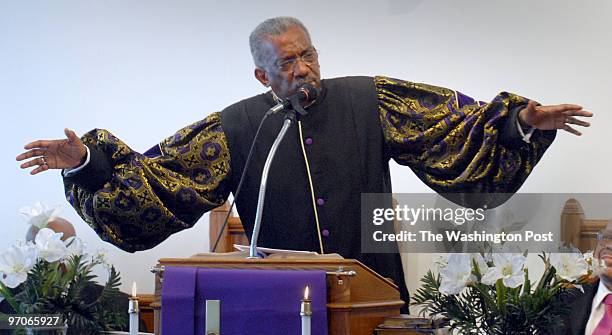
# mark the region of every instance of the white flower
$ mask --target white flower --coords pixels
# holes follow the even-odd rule
[[[458,294],[466,287],[468,283],[476,280],[472,274],[471,257],[469,254],[451,254],[448,259],[448,264],[440,271],[441,281],[440,292],[446,294]]]
[[[581,253],[554,253],[550,255],[550,260],[551,264],[556,270],[557,275],[563,279],[570,281],[573,281],[577,279],[581,276],[587,274],[588,269],[588,265]]]
[[[92,256],[92,261],[101,263],[102,264],[107,264],[107,256],[108,252],[106,249],[102,248],[98,248],[94,253]]]
[[[52,230],[48,228],[42,228],[37,234],[35,238],[35,245],[39,252],[39,256],[49,262],[54,262],[59,260],[63,258],[67,255],[68,251],[65,244],[61,239],[64,233],[56,233]]]
[[[111,270],[109,269],[113,266],[107,261],[107,256],[108,252],[105,248],[100,248],[95,251],[95,252],[92,257],[92,261],[100,264],[107,270]]]
[[[66,245],[67,251],[67,256],[78,256],[83,254],[84,246],[84,242],[79,238],[75,236],[72,236],[65,240],[64,243]]]
[[[60,206],[58,206],[51,208],[39,202],[37,202],[33,207],[25,206],[19,209],[20,213],[25,219],[29,224],[35,226],[39,228],[45,228],[48,222],[56,218],[59,213]]]
[[[440,270],[447,266],[448,264],[448,256],[445,254],[439,254],[435,256],[433,262],[437,265],[439,270]]]
[[[493,214],[497,214],[497,217],[493,219],[493,225],[497,230],[499,232],[504,232],[508,233],[512,232],[521,231],[528,222],[527,220],[517,220],[515,213],[516,208],[514,210],[506,206],[502,206],[498,212],[493,211]]]
[[[502,279],[504,284],[506,287],[515,288],[524,283],[524,273],[523,268],[527,258],[521,254],[513,253],[495,253],[492,255],[494,267],[489,268],[487,272],[483,276],[481,281],[485,284],[490,285],[494,284],[497,280]]]
[[[481,274],[483,274],[487,272],[489,267],[488,266],[483,256],[479,253],[473,253],[469,255],[471,256],[471,262],[475,261],[478,267]]]
[[[37,259],[37,252],[36,248],[28,244],[29,245],[17,246],[12,246],[6,251],[0,255],[0,281],[9,288],[15,288],[26,280],[28,271],[32,269],[36,263]]]
[[[102,248],[97,248],[93,255],[94,260],[95,259],[104,262],[106,261],[107,253],[108,253],[106,249]]]

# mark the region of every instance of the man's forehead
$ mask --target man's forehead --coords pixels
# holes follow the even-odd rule
[[[267,37],[265,40],[266,47],[276,56],[280,58],[288,56],[293,56],[297,53],[304,51],[313,46],[308,36],[301,28],[296,26],[291,28],[287,31],[279,35],[275,35]]]

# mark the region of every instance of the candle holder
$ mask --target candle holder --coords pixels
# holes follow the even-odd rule
[[[312,307],[311,300],[307,299],[305,300],[301,300],[301,304],[300,313],[301,316],[312,316]]]
[[[302,298],[300,307],[301,325],[301,335],[311,335],[311,328],[312,306],[311,301],[309,298],[309,290],[308,285],[305,290],[303,300]]]
[[[129,304],[128,313],[131,314],[138,314],[139,312],[139,305],[138,300],[134,297],[130,297],[129,300]]]
[[[133,282],[132,289],[132,294],[129,298],[128,312],[129,316],[129,335],[138,335],[139,331],[139,304],[137,298],[137,291],[136,284],[137,283]]]

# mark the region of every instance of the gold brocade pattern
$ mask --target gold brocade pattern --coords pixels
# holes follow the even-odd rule
[[[509,93],[501,93],[488,103],[478,102],[458,92],[443,88],[382,77],[375,77],[375,84],[378,101],[378,110],[388,156],[401,164],[409,166],[422,181],[439,193],[477,192],[498,193],[514,193],[523,183],[554,138],[555,132],[534,131],[530,142],[504,142],[502,132],[511,112],[527,104],[528,99]],[[159,144],[160,155],[150,158],[134,151],[106,130],[94,130],[82,136],[84,142],[104,153],[113,168],[103,186],[94,191],[65,179],[66,196],[81,217],[105,240],[127,251],[143,250],[153,247],[174,233],[194,225],[203,213],[222,204],[230,192],[230,156],[227,140],[221,126],[220,113],[215,113],[202,120],[182,129]]]
[[[225,136],[221,128],[220,113],[214,113],[205,119],[184,128],[160,143],[161,156],[150,158],[135,152],[106,130],[95,129],[83,136],[83,141],[89,145],[97,147],[110,157],[113,166],[112,179],[106,183],[102,189],[93,192],[76,185],[66,185],[67,197],[81,216],[103,239],[129,251],[141,250],[153,247],[175,232],[191,227],[203,213],[222,204],[229,193],[228,182],[230,157]]]
[[[379,114],[389,154],[393,158],[400,164],[410,166],[420,179],[436,191],[442,193],[470,192],[507,193],[514,193],[525,180],[554,138],[554,132],[535,132],[531,139],[531,143],[522,142],[518,145],[503,143],[500,138],[500,130],[508,119],[509,111],[527,104],[529,99],[505,92],[499,94],[489,103],[483,104],[459,93],[445,88],[376,76],[375,81],[379,103]]]

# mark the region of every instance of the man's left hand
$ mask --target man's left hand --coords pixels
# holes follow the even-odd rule
[[[539,106],[533,101],[529,101],[528,106],[520,111],[518,115],[520,122],[524,125],[528,125],[537,129],[544,130],[562,129],[580,137],[581,133],[569,125],[570,124],[585,127],[589,127],[590,123],[576,118],[576,116],[585,117],[591,117],[593,113],[582,110],[582,106],[571,104],[565,104],[546,106]]]

